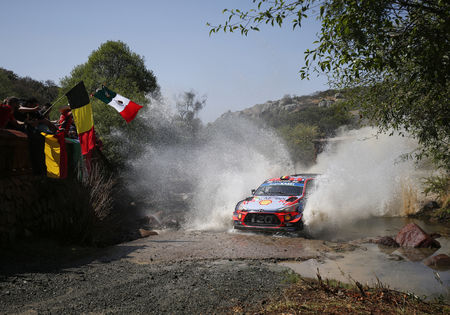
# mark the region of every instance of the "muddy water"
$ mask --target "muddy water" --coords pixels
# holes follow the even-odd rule
[[[359,221],[347,226],[338,228],[331,228],[317,232],[310,232],[313,237],[330,241],[339,242],[356,241],[362,245],[354,251],[338,253],[329,253],[318,259],[311,259],[301,262],[283,262],[282,265],[289,267],[302,276],[316,278],[317,268],[323,278],[335,279],[343,282],[350,283],[357,281],[371,285],[382,285],[390,288],[412,293],[418,296],[430,299],[441,297],[450,302],[450,270],[432,270],[422,262],[429,257],[440,253],[450,255],[450,248],[449,227],[438,224],[425,223],[421,221],[404,218],[374,218],[366,220]],[[404,225],[413,221],[429,233],[436,232],[442,235],[438,240],[442,247],[438,250],[428,249],[397,249],[366,243],[367,238],[379,236],[395,236]]]
[[[426,223],[420,220],[402,217],[375,217],[370,219],[359,220],[346,225],[337,227],[328,225],[320,231],[308,231],[308,234],[315,239],[321,239],[331,241],[348,241],[375,237],[380,236],[395,236],[402,227],[409,223],[416,223],[428,233],[437,232],[444,236],[450,236],[450,226],[445,226],[441,224],[433,223]],[[443,240],[442,237],[439,241]]]
[[[450,228],[437,224],[426,224],[420,221],[403,218],[373,218],[367,220],[359,221],[344,227],[336,228],[329,226],[321,231],[310,231],[300,235],[292,234],[269,234],[242,232],[233,230],[211,231],[185,230],[160,230],[158,235],[112,247],[109,253],[105,253],[105,257],[120,257],[137,264],[170,263],[176,261],[244,260],[258,260],[283,261],[282,264],[307,277],[315,277],[318,267],[322,277],[349,282],[353,279],[362,283],[376,284],[378,278],[383,284],[391,288],[414,293],[419,296],[436,297],[441,295],[449,302],[450,271],[436,271],[424,265],[423,260],[430,256],[442,253],[450,255]],[[413,221],[429,233],[437,232],[444,236],[438,239],[442,246],[439,250],[397,249],[384,248],[367,241],[377,236],[395,236],[404,225]]]

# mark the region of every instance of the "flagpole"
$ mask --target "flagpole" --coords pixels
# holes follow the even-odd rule
[[[62,98],[66,96],[64,95],[63,95],[55,101],[43,114],[44,115],[46,115],[49,110],[55,105],[56,105],[58,101],[62,99]]]

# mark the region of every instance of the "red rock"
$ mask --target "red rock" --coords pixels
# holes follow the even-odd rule
[[[450,258],[448,255],[444,254],[440,254],[427,258],[424,262],[424,264],[432,268],[442,269],[446,270],[450,269]]]
[[[421,247],[434,248],[439,248],[440,244],[424,231],[420,227],[414,223],[410,223],[402,228],[396,236],[395,240],[400,246],[405,247],[412,247],[417,248]]]
[[[147,237],[153,235],[157,235],[159,234],[155,231],[147,230],[143,229],[139,229],[139,233],[141,237]]]

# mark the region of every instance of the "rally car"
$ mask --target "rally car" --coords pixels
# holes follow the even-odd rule
[[[234,228],[245,230],[299,231],[303,229],[303,220],[302,222],[303,211],[307,198],[315,187],[315,179],[318,174],[295,174],[266,180],[258,189],[252,191],[252,196],[238,202],[233,213]]]

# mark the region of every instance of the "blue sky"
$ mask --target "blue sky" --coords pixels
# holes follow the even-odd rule
[[[203,0],[129,1],[103,0],[79,1],[51,0],[32,1],[16,0],[12,1],[0,0],[0,10],[2,14],[2,26],[0,30],[0,39],[3,44],[0,50],[0,66],[13,71],[22,76],[29,76],[38,80],[52,80],[57,83],[77,65],[86,62],[89,54],[107,40],[120,40],[128,44],[132,50],[145,58],[146,66],[155,73],[166,101],[173,103],[176,96],[185,91],[193,89],[201,96],[206,95],[207,103],[200,116],[205,122],[212,121],[228,110],[234,111],[267,101],[281,98],[284,94],[301,95],[327,89],[326,77],[314,77],[308,81],[301,81],[297,72],[303,64],[305,48],[310,48],[320,27],[312,18],[301,30],[291,31],[290,25],[283,28],[262,27],[260,32],[250,33],[246,38],[238,33],[210,35],[206,23],[216,24],[223,23],[226,17],[221,11],[225,8],[250,8],[251,0]]]

